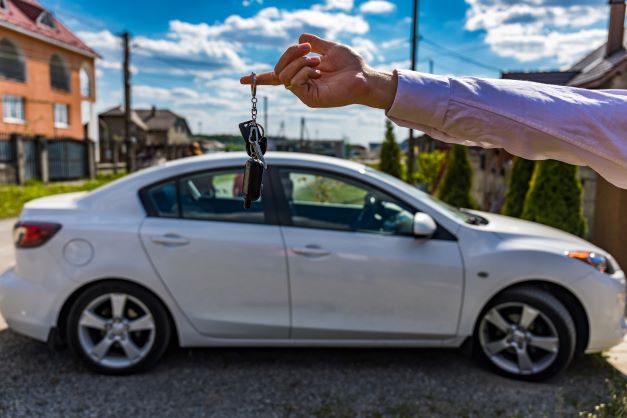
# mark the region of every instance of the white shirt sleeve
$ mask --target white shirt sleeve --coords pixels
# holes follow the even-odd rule
[[[446,142],[488,148],[503,148],[512,154],[533,160],[554,159],[577,165],[588,165],[617,187],[627,188],[627,90],[591,90],[512,80],[448,77],[398,70],[398,86],[394,102],[386,115],[398,125],[420,130],[435,138]]]

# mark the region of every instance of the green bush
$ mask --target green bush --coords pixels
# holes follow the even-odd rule
[[[552,226],[582,237],[586,235],[586,221],[583,215],[583,209],[582,198],[583,192],[581,183],[578,177],[578,167],[554,160],[538,161],[531,179],[522,214],[522,218]]]
[[[398,178],[402,178],[401,157],[401,153],[400,146],[396,143],[393,125],[390,120],[386,119],[385,126],[385,139],[381,147],[380,154],[379,170],[389,174]]]
[[[454,145],[450,150],[448,154],[447,165],[441,185],[439,186],[437,194],[440,199],[447,203],[456,207],[467,208],[474,208],[478,207],[471,195],[472,180],[473,174],[472,167],[469,160],[468,151],[466,147],[459,145]]]
[[[435,150],[431,152],[422,152],[418,154],[416,161],[416,169],[414,173],[414,180],[418,185],[422,185],[427,191],[432,191],[434,188],[442,167],[445,162],[446,154],[443,150]]]
[[[529,188],[529,184],[534,170],[535,165],[534,161],[524,159],[519,157],[515,157],[513,163],[504,205],[502,209],[502,214],[507,216],[520,217],[522,214],[524,206],[525,198]]]

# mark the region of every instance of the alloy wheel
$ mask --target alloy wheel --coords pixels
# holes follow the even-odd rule
[[[156,327],[154,318],[147,306],[134,296],[124,293],[107,293],[96,298],[83,309],[78,322],[78,339],[82,349],[91,359],[101,366],[116,369],[128,368],[142,361],[150,352],[155,340]]]
[[[560,343],[556,327],[548,317],[539,310],[527,304],[518,302],[509,302],[496,305],[486,312],[481,321],[479,331],[479,338],[480,344],[485,354],[492,363],[503,370],[516,375],[529,375],[539,373],[547,369],[555,360],[558,354]]]

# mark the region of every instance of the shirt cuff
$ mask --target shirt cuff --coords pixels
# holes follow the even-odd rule
[[[389,117],[439,129],[443,125],[450,98],[450,82],[448,77],[428,74],[405,70],[396,70],[397,76],[397,90],[393,104],[385,114]]]

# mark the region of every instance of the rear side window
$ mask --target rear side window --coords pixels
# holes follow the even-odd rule
[[[243,208],[242,188],[243,174],[241,169],[199,173],[179,179],[179,186],[182,218],[190,219],[250,223],[265,223],[264,209],[262,200],[252,202],[251,208],[247,209]]]
[[[175,181],[171,181],[162,183],[152,187],[146,191],[146,196],[155,212],[157,216],[164,217],[178,217],[179,213],[176,185]]]

